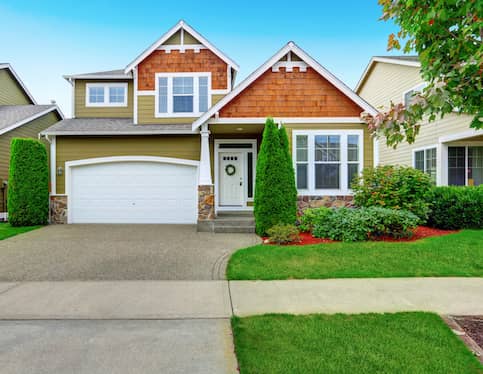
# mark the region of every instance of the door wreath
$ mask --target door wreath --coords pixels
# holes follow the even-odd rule
[[[228,176],[232,176],[236,173],[236,169],[234,165],[233,164],[229,164],[225,167],[225,171]]]

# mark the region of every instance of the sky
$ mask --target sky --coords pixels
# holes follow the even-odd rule
[[[39,103],[44,104],[54,99],[68,118],[71,114],[71,87],[61,76],[67,74],[82,73],[123,68],[181,19],[185,21],[240,65],[237,84],[268,59],[289,41],[293,41],[349,86],[354,88],[372,55],[389,55],[386,48],[388,35],[396,30],[393,24],[380,21],[381,9],[376,0],[313,0],[283,1],[248,0],[237,2],[212,0],[204,1],[117,1],[89,0],[75,1],[1,0],[0,5],[0,29],[2,33],[2,41],[0,45],[0,63],[6,62],[10,63]]]

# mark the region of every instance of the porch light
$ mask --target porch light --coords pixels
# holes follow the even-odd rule
[[[243,128],[241,127],[236,128],[237,131],[243,131]]]
[[[63,169],[62,167],[58,167],[57,170],[57,176],[62,176],[63,174]]]

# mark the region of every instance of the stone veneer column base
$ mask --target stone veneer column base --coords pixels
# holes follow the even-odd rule
[[[198,211],[197,230],[200,232],[213,232],[214,230],[215,209],[214,204],[214,185],[199,185],[198,188]]]
[[[63,195],[51,195],[50,198],[50,224],[67,224],[67,196]]]
[[[298,213],[301,214],[304,210],[308,208],[329,207],[353,207],[353,196],[349,195],[345,196],[315,196],[299,195],[297,203],[298,209]]]

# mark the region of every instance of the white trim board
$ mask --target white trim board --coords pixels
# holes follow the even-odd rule
[[[420,62],[403,60],[399,59],[395,59],[390,57],[378,57],[374,56],[376,57],[372,57],[361,76],[361,77],[353,90],[357,93],[362,86],[365,81],[368,74],[374,65],[378,62],[400,65],[414,67],[420,67]]]
[[[60,110],[57,106],[58,105],[53,105],[53,106],[43,111],[21,120],[9,126],[2,129],[0,129],[0,135],[4,135],[3,134],[13,130],[26,124],[40,117],[53,111],[57,111],[62,120],[64,118],[63,114]]]
[[[297,124],[332,123],[336,124],[347,123],[353,123],[360,124],[365,123],[358,117],[282,117],[277,117],[273,118],[276,123],[291,124]],[[234,117],[230,118],[222,117],[213,118],[208,121],[209,124],[264,124],[266,121],[266,117]]]
[[[293,42],[289,42],[274,55],[251,74],[242,82],[198,119],[193,122],[193,130],[199,127],[204,123],[208,122],[212,116],[219,112],[222,108],[236,97],[266,71],[277,63],[283,57],[290,52],[292,52],[302,59],[306,64],[312,68],[337,88],[350,99],[371,115],[375,115],[379,112],[360,97],[346,85],[321,65]]]
[[[20,85],[24,92],[29,98],[34,105],[37,104],[36,100],[27,88],[26,86],[15,71],[10,64],[6,63],[7,64],[0,64],[0,69],[8,69],[13,76],[16,81]]]
[[[180,30],[185,30],[190,34],[202,44],[210,50],[221,59],[237,71],[239,70],[239,66],[231,59],[212,44],[204,37],[185,22],[181,20],[174,26],[163,35],[160,38],[144,51],[135,59],[131,63],[127,65],[124,71],[128,73],[154,51],[157,49],[167,40],[173,35]]]

